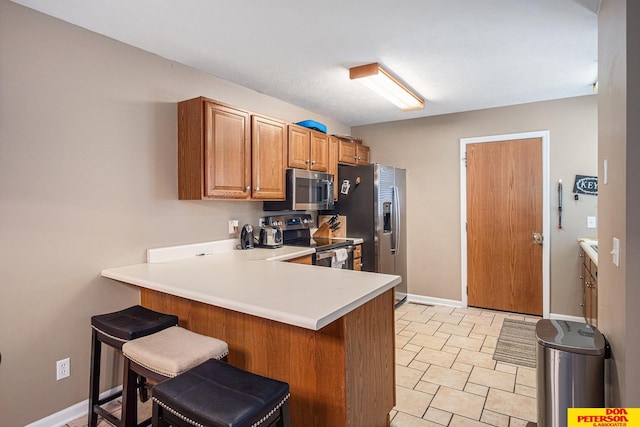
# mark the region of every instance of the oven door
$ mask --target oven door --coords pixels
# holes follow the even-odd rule
[[[314,260],[314,265],[336,268],[351,270],[353,270],[354,252],[354,245],[350,245],[343,248],[335,248],[327,250],[318,250],[315,255]],[[337,249],[346,249],[347,253],[347,258],[342,262],[337,262],[335,256]]]

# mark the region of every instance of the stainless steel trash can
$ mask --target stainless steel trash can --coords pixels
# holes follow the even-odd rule
[[[542,319],[536,324],[537,352],[537,383],[538,427],[567,427],[567,408],[580,407],[604,407],[604,370],[605,340],[603,336],[596,328],[580,322]]]

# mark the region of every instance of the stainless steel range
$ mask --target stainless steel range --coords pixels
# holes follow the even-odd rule
[[[354,241],[342,238],[314,238],[311,234],[311,229],[316,225],[311,215],[302,213],[269,216],[264,219],[266,224],[280,227],[283,234],[283,245],[310,247],[315,248],[316,251],[313,257],[313,264],[323,266],[346,269],[353,269],[353,257]]]

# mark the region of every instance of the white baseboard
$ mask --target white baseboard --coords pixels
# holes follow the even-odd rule
[[[463,306],[461,301],[445,299],[430,297],[419,295],[411,294],[407,294],[407,302],[412,302],[420,304],[441,305],[446,306],[450,306],[458,308],[462,308]]]
[[[550,319],[555,320],[561,320],[585,323],[585,319],[583,317],[575,316],[564,315],[562,314],[550,313]]]
[[[464,308],[462,301],[453,300],[437,298],[413,294],[407,294],[407,302],[411,302],[421,304],[438,305],[449,306],[459,308]],[[585,318],[578,316],[573,316],[561,314],[554,313],[550,313],[550,319],[555,320],[562,320],[585,323]]]
[[[88,413],[88,399],[84,401],[62,410],[47,417],[24,426],[27,427],[61,427],[73,421],[82,417],[87,417]],[[119,386],[115,388],[101,393],[100,398],[103,398],[121,390],[122,386]]]

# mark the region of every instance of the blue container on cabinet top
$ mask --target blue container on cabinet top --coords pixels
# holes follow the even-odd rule
[[[304,127],[319,131],[325,133],[327,133],[327,129],[326,125],[323,124],[313,120],[303,120],[305,121],[297,122],[296,124]]]

